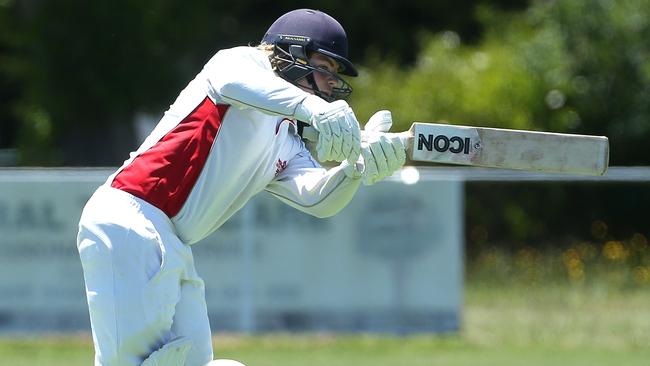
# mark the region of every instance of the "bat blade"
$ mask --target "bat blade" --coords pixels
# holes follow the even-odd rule
[[[532,171],[596,175],[602,175],[607,171],[609,156],[609,145],[607,137],[598,136],[570,134],[451,125],[431,123],[414,122],[408,133],[407,152],[412,162],[422,162],[513,169]]]

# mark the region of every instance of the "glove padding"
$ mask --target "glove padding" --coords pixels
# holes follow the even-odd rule
[[[363,159],[363,170],[360,174],[364,185],[371,185],[376,183],[391,175],[405,164],[406,158],[405,146],[400,138],[397,134],[387,133],[376,133],[371,136],[368,141],[361,144],[361,155]]]
[[[364,134],[366,141],[361,143],[361,156],[355,164],[345,164],[344,169],[345,174],[352,178],[357,179],[361,178],[364,185],[372,185],[389,176],[402,167],[406,160],[406,150],[403,142],[398,134],[386,133],[392,125],[392,117],[389,111],[379,111],[372,116],[366,124],[366,129]]]
[[[319,133],[318,141],[316,147],[319,162],[320,161],[340,161],[356,162],[360,155],[360,129],[359,124],[352,110],[346,102],[342,100],[338,100],[327,105],[326,109],[322,110],[311,117],[311,124]]]

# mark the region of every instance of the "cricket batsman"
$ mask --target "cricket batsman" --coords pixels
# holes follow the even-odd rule
[[[218,51],[179,95],[144,142],[95,192],[85,206],[80,221],[77,242],[83,269],[95,351],[95,365],[110,366],[203,366],[242,366],[233,360],[214,360],[203,282],[195,269],[192,246],[216,230],[257,193],[266,191],[292,207],[318,217],[332,216],[348,204],[362,182],[372,184],[390,175],[405,163],[405,149],[399,138],[380,134],[374,140],[361,143],[359,124],[351,108],[343,99],[353,90],[339,75],[357,76],[358,72],[348,58],[347,37],[343,28],[335,19],[320,11],[301,9],[284,14],[273,23],[257,47],[243,46]],[[314,154],[307,149],[301,135],[308,124],[319,132]],[[340,162],[338,166],[326,170],[319,162]]]

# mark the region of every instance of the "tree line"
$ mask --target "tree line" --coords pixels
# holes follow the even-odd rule
[[[290,9],[305,7],[320,9],[339,19],[349,33],[352,60],[360,67],[360,77],[350,80],[355,90],[349,101],[362,124],[377,109],[391,109],[395,122],[394,130],[405,130],[412,121],[444,121],[458,124],[606,135],[611,141],[611,165],[647,165],[650,161],[650,44],[650,3],[646,0],[529,0],[449,0],[439,1],[407,0],[385,4],[368,1],[241,1],[237,2],[154,0],[81,1],[0,0],[0,150],[16,151],[14,164],[21,166],[118,166],[137,145],[134,121],[141,114],[159,117],[214,52],[220,48],[257,43],[273,20]],[[481,249],[489,230],[489,241],[514,248],[532,242],[555,242],[557,235],[603,241],[650,235],[644,217],[649,195],[644,184],[625,189],[620,187],[503,185],[468,185],[467,212],[469,254]],[[592,238],[591,226],[595,221],[609,225],[608,236]],[[573,199],[582,214],[567,215],[566,202]]]

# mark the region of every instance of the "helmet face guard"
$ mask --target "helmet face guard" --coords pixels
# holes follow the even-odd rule
[[[344,80],[337,74],[333,73],[326,69],[313,66],[309,62],[307,48],[310,43],[309,38],[297,36],[290,36],[280,35],[275,43],[275,49],[273,57],[276,68],[276,72],[284,79],[300,87],[308,89],[316,95],[330,102],[339,99],[346,99],[352,92],[352,88],[349,83]],[[314,73],[319,73],[336,82],[329,95],[319,89],[314,78]],[[310,86],[298,85],[298,80],[305,79]]]

